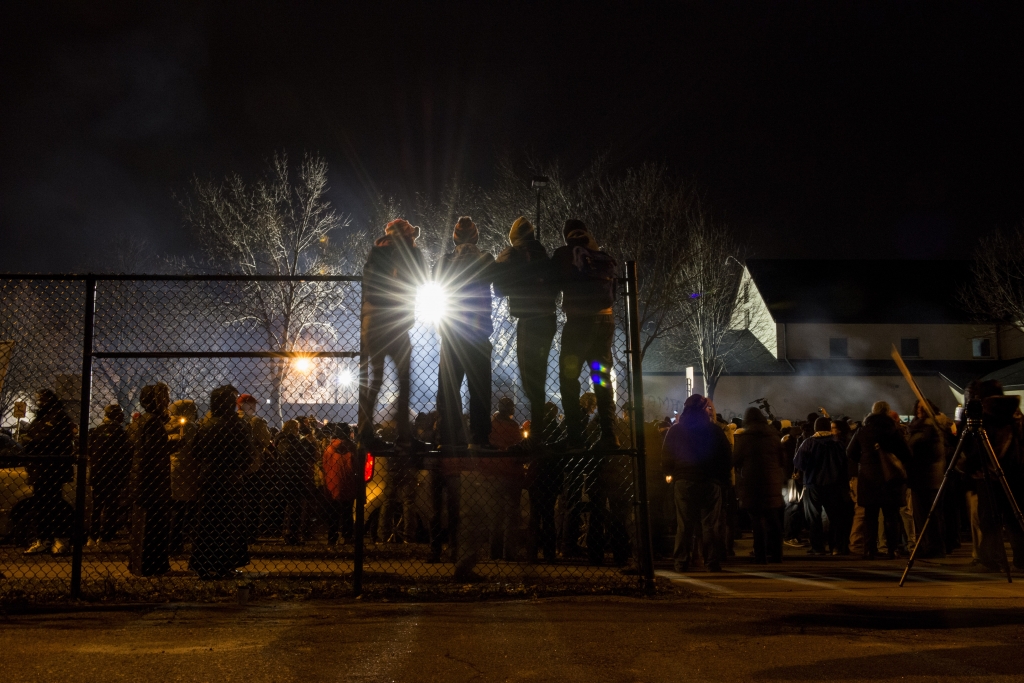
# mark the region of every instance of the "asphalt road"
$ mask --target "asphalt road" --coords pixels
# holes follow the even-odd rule
[[[969,573],[964,556],[919,564],[905,588],[896,586],[902,563],[810,557],[790,550],[784,565],[752,566],[733,560],[722,573],[661,573],[677,593],[652,599],[602,597],[461,603],[285,602],[257,598],[248,605],[175,605],[119,610],[0,615],[0,681],[130,681],[140,683],[152,681],[515,681],[843,681],[1024,680],[1024,574],[1009,585],[1001,575]]]

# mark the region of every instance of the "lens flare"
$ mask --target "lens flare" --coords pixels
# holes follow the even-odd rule
[[[354,386],[356,379],[354,373],[348,369],[344,369],[338,372],[337,381],[340,387],[350,387]]]
[[[302,374],[306,374],[312,369],[313,365],[312,360],[306,357],[298,357],[292,360],[292,365],[294,370]]]
[[[448,294],[439,282],[429,282],[420,286],[417,291],[415,311],[417,320],[425,324],[435,325],[445,318],[448,311]]]

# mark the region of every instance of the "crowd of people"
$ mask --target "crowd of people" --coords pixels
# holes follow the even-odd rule
[[[361,327],[365,382],[359,389],[357,426],[300,416],[273,427],[257,415],[258,400],[228,385],[212,390],[204,417],[191,397],[172,401],[168,385],[156,382],[140,390],[140,412],[128,423],[122,405],[107,405],[102,423],[88,431],[88,480],[92,493],[88,546],[100,547],[128,530],[131,573],[145,577],[167,573],[171,556],[188,552],[188,567],[202,578],[225,578],[248,563],[251,544],[267,536],[298,546],[325,532],[328,546],[353,542],[355,513],[366,483],[378,473],[380,505],[366,531],[374,541],[424,545],[428,562],[453,562],[456,578],[471,578],[480,559],[553,562],[562,559],[626,565],[632,554],[632,468],[619,443],[630,441],[630,415],[616,415],[611,375],[617,266],[578,219],[566,221],[562,232],[565,244],[549,256],[529,222],[520,216],[509,231],[509,246],[495,258],[478,248],[479,232],[470,217],[461,217],[452,232],[453,247],[430,272],[416,242],[420,229],[401,219],[390,222],[372,248],[364,268]],[[813,414],[794,425],[751,407],[740,421],[724,422],[710,400],[693,394],[678,419],[658,424],[664,474],[671,485],[675,522],[674,569],[686,572],[699,561],[710,571],[720,571],[743,527],[753,530],[752,563],[781,562],[784,546],[805,547],[808,554],[879,556],[880,536],[888,559],[907,554],[934,500],[955,442],[957,426],[932,405],[917,404],[907,424],[882,401],[860,422]],[[1,447],[40,457],[27,468],[33,492],[30,553],[66,554],[73,512],[61,496],[73,476],[78,431],[54,392],[44,388],[36,397],[36,416],[17,441],[6,438]],[[1017,567],[1024,566],[1024,535],[992,487],[988,467],[972,449],[920,545],[921,556],[938,557],[959,545],[960,518],[969,520],[978,570],[991,570],[1005,564],[1001,531],[1008,529]],[[435,410],[411,418],[410,366],[416,290],[430,279],[442,285],[449,299],[448,313],[437,323],[441,346]],[[992,439],[1014,490],[1024,493],[1019,402],[991,382],[971,384],[968,400],[981,400]],[[491,297],[506,297],[516,328],[518,366],[529,420],[519,425],[514,400],[501,396],[492,412]],[[561,409],[544,392],[559,299],[565,319],[558,356]],[[384,425],[375,420],[387,357],[398,375],[394,420]],[[583,368],[587,368],[594,391],[580,394]],[[467,383],[470,409],[464,415],[461,389]]]
[[[972,540],[972,571],[1004,571],[1008,565],[1003,538],[1010,540],[1013,568],[1024,571],[1024,535],[978,437],[965,438],[963,451],[923,536],[918,536],[934,503],[964,425],[948,418],[932,403],[915,402],[911,418],[906,422],[884,401],[876,402],[862,421],[813,413],[797,424],[768,418],[759,407],[749,407],[743,418],[726,423],[709,399],[695,393],[686,400],[682,415],[657,425],[663,434],[662,465],[667,482],[672,486],[676,526],[673,556],[675,571],[687,572],[700,560],[707,571],[720,572],[743,528],[751,529],[753,537],[752,564],[781,563],[785,545],[813,556],[859,554],[864,560],[905,558],[916,547],[919,558],[940,558],[961,546],[961,525],[969,526]],[[979,401],[983,410],[983,423],[1015,499],[1024,500],[1024,421],[1017,396],[1004,396],[998,381],[977,381],[968,386],[966,401]]]
[[[557,552],[601,564],[608,546],[616,564],[628,559],[628,494],[612,467],[624,423],[616,414],[611,378],[617,263],[602,250],[581,220],[565,221],[564,245],[549,256],[528,220],[521,217],[510,227],[508,248],[495,257],[478,249],[479,231],[470,217],[461,217],[453,230],[454,250],[442,256],[431,274],[416,242],[420,229],[401,219],[390,222],[372,248],[364,268],[361,331],[368,381],[360,390],[357,428],[301,416],[274,428],[256,414],[257,399],[230,386],[219,387],[209,396],[209,412],[200,419],[194,399],[172,400],[166,383],[145,386],[138,397],[142,411],[127,426],[124,407],[112,403],[88,436],[89,483],[92,491],[89,547],[100,547],[129,527],[131,572],[146,577],[170,571],[169,556],[189,550],[189,567],[203,578],[222,578],[248,563],[248,546],[260,536],[277,536],[288,544],[303,544],[315,522],[325,523],[329,545],[352,540],[354,507],[377,451],[385,482],[374,536],[407,544],[418,540],[416,494],[425,472],[431,500],[426,527],[430,561],[440,561],[445,548],[458,576],[469,577],[481,556],[554,561]],[[416,289],[431,279],[444,285],[450,311],[438,325],[441,347],[435,411],[410,419],[410,365]],[[70,515],[63,515],[62,489],[73,477],[71,460],[39,461],[29,467],[34,499],[30,525],[35,538],[25,553],[67,553]],[[492,415],[491,342],[492,296],[506,297],[516,322],[518,368],[531,419],[519,426],[513,400],[503,397]],[[77,431],[53,391],[43,390],[37,395],[37,415],[17,446],[27,455],[74,456]],[[397,376],[396,416],[385,434],[374,419],[386,358],[391,357]],[[555,334],[558,296],[566,319],[558,358],[563,417],[545,393],[548,359]],[[580,374],[587,367],[594,389],[581,397]],[[469,392],[469,414],[464,416],[460,390],[465,379]]]

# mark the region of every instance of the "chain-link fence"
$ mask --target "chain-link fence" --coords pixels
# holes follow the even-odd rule
[[[123,581],[182,582],[293,577],[351,583],[356,593],[372,585],[428,586],[480,580],[528,584],[644,586],[650,579],[650,544],[634,419],[629,408],[639,390],[629,339],[629,278],[621,279],[610,367],[583,367],[581,394],[561,396],[567,380],[558,376],[564,318],[560,317],[547,364],[544,411],[535,434],[518,364],[516,323],[503,300],[495,298],[483,366],[445,330],[444,321],[419,315],[408,337],[408,388],[403,387],[403,352],[393,341],[369,349],[360,328],[361,278],[336,276],[10,277],[0,280],[0,558],[1,583],[27,590],[44,583],[75,595]],[[439,387],[455,365],[470,375],[465,387],[449,383],[439,411]],[[565,402],[580,406],[579,430],[567,429]],[[375,398],[373,376],[384,356],[388,358]],[[572,443],[572,432],[582,433],[585,444]],[[478,438],[485,423],[489,439]]]

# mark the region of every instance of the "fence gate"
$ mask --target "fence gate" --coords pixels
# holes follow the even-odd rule
[[[639,353],[634,264],[630,263],[621,284],[611,373],[621,449],[613,451],[500,453],[426,449],[401,457],[386,445],[394,440],[398,380],[390,359],[372,416],[381,443],[360,451],[349,439],[358,419],[358,396],[367,379],[360,332],[361,278],[350,276],[7,276],[0,280],[0,417],[5,433],[0,448],[0,599],[129,595],[219,585],[219,581],[313,580],[365,589],[441,588],[468,580],[532,586],[649,588],[653,586],[646,502]],[[511,407],[511,416],[495,416],[492,442],[513,443],[524,431],[530,413],[517,370],[515,324],[501,299],[493,305],[491,408]],[[411,334],[411,417],[417,439],[436,444],[439,336],[431,321],[418,320]],[[562,413],[557,370],[562,319],[549,360],[546,392],[555,413]],[[454,569],[470,548],[475,561],[470,575]]]

